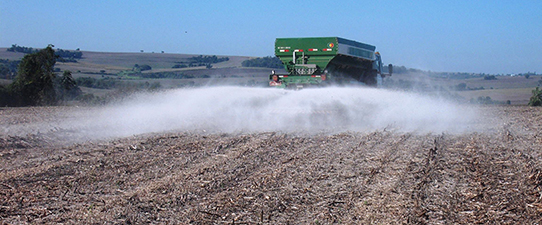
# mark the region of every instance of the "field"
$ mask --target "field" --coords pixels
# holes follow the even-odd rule
[[[503,102],[510,100],[512,105],[526,105],[532,95],[532,90],[536,87],[542,85],[542,75],[531,76],[527,79],[523,76],[496,76],[497,79],[493,80],[486,80],[482,77],[463,79],[453,79],[430,77],[418,74],[396,74],[391,77],[394,81],[403,80],[413,82],[415,86],[432,87],[441,87],[453,93],[458,95],[467,101],[481,97],[489,97],[493,100]],[[460,91],[455,90],[455,86],[462,83],[466,84],[467,88],[466,90]]]
[[[150,64],[154,72],[181,71],[194,75],[207,75],[211,78],[169,79],[126,79],[125,82],[158,82],[167,89],[158,92],[137,94],[104,106],[73,106],[0,108],[0,224],[144,224],[487,224],[542,224],[542,108],[525,106],[534,88],[540,84],[541,76],[521,77],[498,76],[497,80],[436,78],[418,74],[394,74],[391,79],[395,82],[412,81],[415,87],[441,87],[446,90],[417,93],[373,88],[329,88],[288,91],[265,88],[218,87],[196,88],[175,88],[191,82],[197,86],[243,85],[249,81],[266,82],[269,68],[242,68],[239,63],[250,57],[231,56],[229,61],[218,63],[211,68],[171,69],[174,64],[194,55],[158,53],[106,53],[84,52],[85,58],[76,63],[58,63],[56,68],[73,71],[75,77],[116,78],[118,72],[131,69],[134,64]],[[481,97],[489,97],[495,101],[510,101],[511,105],[479,105],[466,102]],[[114,90],[82,88],[85,93],[106,96]],[[0,58],[19,59],[23,55],[0,50]],[[460,83],[466,83],[466,91],[453,90]],[[11,81],[0,80],[3,85]]]
[[[433,133],[407,132],[391,128],[351,132],[309,134],[301,132],[213,132],[198,129],[148,133],[125,137],[72,142],[71,138],[77,137],[77,131],[55,127],[60,121],[77,115],[83,116],[93,109],[66,107],[24,108],[1,108],[0,153],[0,216],[3,224],[65,223],[70,224],[94,223],[127,224],[155,223],[172,224],[468,224],[482,223],[503,224],[538,224],[542,222],[542,109],[523,106],[495,106],[478,109],[485,119],[473,124],[475,132],[453,133]],[[45,127],[39,131],[28,127]]]
[[[208,69],[203,66],[176,69],[171,68],[181,62],[187,62],[191,58],[199,55],[187,54],[155,53],[120,53],[83,51],[83,58],[76,61],[78,62],[57,62],[54,67],[61,71],[70,70],[74,78],[83,77],[89,77],[99,79],[105,78],[122,79],[126,82],[139,83],[150,82],[159,82],[165,88],[174,88],[186,86],[227,85],[244,85],[257,83],[266,84],[272,69],[266,68],[245,68],[241,67],[242,61],[256,57],[240,56],[216,56],[219,57],[229,57],[228,61],[212,64],[212,68]],[[129,79],[116,76],[123,71],[131,71],[135,64],[152,66],[152,70],[143,73],[172,72],[181,72],[186,75],[196,76],[196,78],[180,79]],[[5,48],[0,48],[0,59],[19,60],[25,55],[22,53],[7,52]],[[100,96],[109,94],[112,90],[85,89],[85,93],[90,93]],[[6,84],[11,81],[0,79],[0,84]],[[210,78],[197,78],[204,75]]]

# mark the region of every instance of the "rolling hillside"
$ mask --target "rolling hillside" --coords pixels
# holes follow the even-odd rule
[[[217,56],[218,58],[227,57],[229,60],[217,63],[212,63],[212,68],[206,68],[206,66],[199,66],[183,68],[171,68],[176,65],[190,62],[192,57],[196,57],[199,55],[162,53],[125,53],[97,52],[83,51],[83,59],[77,59],[77,62],[57,62],[55,67],[59,73],[66,70],[71,71],[74,78],[85,77],[89,77],[97,79],[109,78],[116,79],[126,82],[147,82],[151,83],[158,82],[163,88],[172,88],[190,86],[215,85],[255,85],[264,86],[267,82],[271,69],[267,68],[248,68],[240,66],[243,61],[255,57],[239,56]],[[136,64],[151,66],[151,70],[142,71],[143,74],[164,73],[181,74],[185,76],[185,79],[146,79],[127,76],[122,74],[130,73]],[[8,48],[0,48],[0,59],[19,60],[25,55],[22,53],[5,51]],[[110,91],[106,90],[95,90],[91,88],[84,88],[83,92],[99,95],[105,95]],[[10,82],[4,79],[0,79],[0,84],[6,84]]]
[[[228,57],[229,60],[217,63],[213,63],[210,69],[205,66],[199,66],[183,68],[172,68],[176,65],[189,62],[192,57],[196,57],[199,55],[163,53],[123,53],[83,51],[83,58],[73,62],[59,62],[54,66],[61,72],[70,69],[74,78],[83,77],[89,77],[97,79],[111,78],[126,82],[158,83],[164,88],[173,88],[191,86],[220,85],[266,86],[271,68],[248,68],[240,66],[243,61],[255,57],[241,56],[217,56],[218,58]],[[511,77],[507,76],[499,76],[494,80],[486,80],[482,77],[477,77],[465,79],[456,79],[430,76],[418,73],[395,74],[390,78],[386,78],[385,82],[394,83],[389,87],[405,90],[413,89],[419,91],[428,92],[432,95],[441,95],[441,90],[445,90],[447,96],[451,94],[465,101],[488,97],[495,102],[509,102],[514,105],[526,105],[533,89],[542,84],[541,76],[531,76],[527,79],[522,76]],[[151,66],[151,70],[142,71],[143,74],[156,74],[165,73],[183,75],[183,79],[164,78],[160,79],[144,79],[140,77],[133,77],[129,75],[136,64]],[[23,53],[8,52],[5,48],[0,48],[0,59],[18,60],[24,57]],[[84,92],[100,96],[107,95],[111,90],[98,90],[91,88],[83,88]],[[465,90],[457,91],[456,86],[463,83],[467,86]],[[0,79],[0,84],[8,84],[9,80]]]

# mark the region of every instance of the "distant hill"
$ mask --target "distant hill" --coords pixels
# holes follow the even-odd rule
[[[163,88],[196,87],[200,86],[217,85],[255,86],[266,87],[272,68],[250,68],[241,66],[243,61],[258,57],[238,56],[213,56],[190,54],[152,53],[126,53],[82,51],[82,57],[74,62],[63,62],[59,59],[55,65],[55,71],[60,75],[63,71],[70,70],[75,79],[84,79],[88,82],[107,84],[120,83],[127,85],[144,86],[159,86]],[[107,96],[115,92],[115,88],[103,88],[109,85],[98,85],[99,87],[81,86],[84,93],[100,96]],[[7,48],[0,48],[0,59],[19,60],[24,57],[24,53],[7,51]],[[0,85],[6,85],[12,82],[0,76]]]
[[[58,62],[55,66],[59,75],[62,71],[71,70],[74,78],[113,79],[120,82],[131,83],[158,83],[164,88],[189,87],[193,86],[216,85],[267,86],[271,68],[251,68],[242,66],[243,61],[258,57],[238,56],[215,56],[219,58],[229,58],[227,60],[216,63],[192,63],[192,67],[189,66],[193,58],[200,56],[195,54],[147,53],[124,53],[83,51],[82,58],[74,62]],[[473,101],[490,98],[496,102],[511,102],[511,104],[526,104],[534,88],[542,85],[541,76],[534,74],[527,79],[523,76],[498,76],[493,79],[485,79],[481,74],[449,73],[434,73],[401,67],[397,67],[394,75],[387,79],[387,88],[405,90],[410,90],[440,94],[444,92],[450,92],[464,99]],[[25,53],[8,52],[6,48],[0,48],[0,59],[19,60],[23,57]],[[99,95],[107,95],[111,90],[88,88],[83,88],[84,92]],[[0,79],[0,84],[8,84],[10,80]],[[278,74],[286,71],[277,70]]]
[[[149,65],[155,72],[198,70],[202,67],[177,69],[173,68],[176,65],[189,62],[191,58],[199,56],[194,54],[151,53],[128,53],[102,52],[82,51],[83,57],[74,63],[67,63],[57,62],[56,67],[62,70],[67,69],[71,70],[73,72],[80,71],[84,73],[87,72],[99,72],[102,70],[109,74],[113,73],[117,73],[124,70],[131,70],[135,64],[144,65]],[[227,58],[230,60],[212,64],[212,68],[218,69],[223,68],[239,68],[244,60],[250,59],[256,57],[240,56],[215,56],[219,58]],[[5,59],[16,60],[21,59],[24,55],[24,53],[14,52],[8,52],[6,48],[0,48],[0,59]]]
[[[207,81],[202,81],[198,78],[224,78],[225,80],[218,81],[214,80],[213,83],[239,84],[241,79],[247,79],[252,83],[266,83],[270,74],[272,69],[268,68],[252,68],[242,67],[242,61],[257,57],[239,56],[216,56],[217,59],[228,59],[217,63],[190,63],[201,55],[193,54],[151,53],[143,53],[139,52],[133,53],[104,52],[82,51],[83,55],[81,59],[77,59],[77,62],[62,62],[58,61],[55,67],[58,73],[70,69],[74,78],[83,77],[103,78],[107,77],[125,79],[130,77],[118,75],[127,74],[134,70],[134,66],[139,65],[150,66],[150,70],[141,71],[142,74],[152,74],[148,77],[159,77],[162,75],[181,74],[185,77],[190,78],[195,78],[190,80],[186,79],[173,81],[158,81],[166,86],[177,86],[187,82],[191,84],[204,83],[210,83]],[[24,53],[7,51],[7,48],[0,48],[0,59],[19,60],[24,57]],[[139,79],[140,82],[146,79]],[[213,56],[203,56],[204,58]]]

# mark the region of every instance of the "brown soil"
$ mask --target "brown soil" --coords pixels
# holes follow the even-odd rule
[[[5,133],[0,128],[0,220],[5,224],[65,223],[70,224],[140,224],[145,223],[162,224],[440,224],[538,224],[542,223],[542,109],[526,107],[490,107],[482,109],[496,129],[481,133],[455,134],[421,134],[384,130],[350,133],[312,135],[283,133],[225,134],[188,132],[149,134],[120,139],[67,144],[62,141],[62,135]],[[55,121],[50,112],[65,110],[56,108],[0,109],[1,126]]]

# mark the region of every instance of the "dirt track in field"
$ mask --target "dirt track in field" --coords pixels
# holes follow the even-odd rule
[[[51,127],[50,132],[29,134],[0,131],[0,220],[5,224],[65,223],[70,224],[96,223],[117,224],[334,224],[468,224],[481,223],[504,224],[542,224],[542,109],[526,107],[487,107],[480,110],[493,127],[482,132],[427,134],[386,129],[351,132],[311,134],[275,132],[236,133],[176,132],[143,134],[125,138],[72,143],[62,139],[71,132]],[[24,124],[53,123],[71,108],[54,107],[50,108],[13,108],[0,110],[1,126],[27,126]]]

